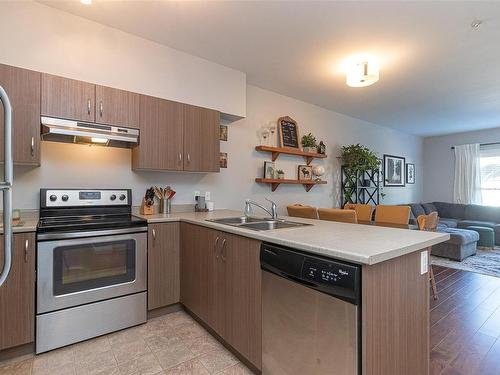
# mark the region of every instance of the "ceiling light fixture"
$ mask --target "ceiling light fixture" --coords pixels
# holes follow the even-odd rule
[[[346,78],[346,84],[351,87],[364,87],[369,86],[379,81],[379,67],[377,62],[370,58],[362,57],[360,58],[352,59],[349,63],[347,67]]]
[[[80,0],[81,3],[85,5],[90,5],[92,4],[92,0]]]

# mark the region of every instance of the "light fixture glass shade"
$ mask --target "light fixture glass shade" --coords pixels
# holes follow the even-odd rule
[[[365,60],[358,60],[351,63],[346,73],[346,84],[351,87],[364,87],[369,86],[375,83],[379,80],[379,69],[376,63]]]
[[[85,5],[91,5],[92,1],[93,0],[80,0],[81,3]]]

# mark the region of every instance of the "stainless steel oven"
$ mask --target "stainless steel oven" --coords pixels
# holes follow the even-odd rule
[[[36,352],[40,353],[145,322],[147,311],[147,221],[131,215],[131,191],[127,189],[102,189],[98,190],[68,189],[41,189],[40,204],[40,218],[37,229],[37,283]]]
[[[39,242],[38,246],[37,269],[37,313],[43,313],[134,293],[145,291],[147,282],[147,232],[138,233],[120,234],[124,231],[129,231],[134,229],[107,230],[108,235],[100,236]]]

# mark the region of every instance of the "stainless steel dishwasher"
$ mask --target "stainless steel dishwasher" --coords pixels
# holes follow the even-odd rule
[[[300,251],[264,243],[261,248],[263,320],[263,360],[262,375],[357,375],[361,373],[360,358],[361,346],[360,334],[361,266],[305,253]]]

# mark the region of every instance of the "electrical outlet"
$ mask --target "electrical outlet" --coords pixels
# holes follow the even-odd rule
[[[211,194],[208,190],[206,193],[205,191],[205,199],[206,201],[210,201],[211,199]]]
[[[200,195],[200,191],[195,191],[194,194],[194,199],[197,200],[197,199]]]
[[[421,269],[420,271],[422,276],[428,272],[428,266],[429,268],[428,261],[428,252],[427,250],[421,252]]]

